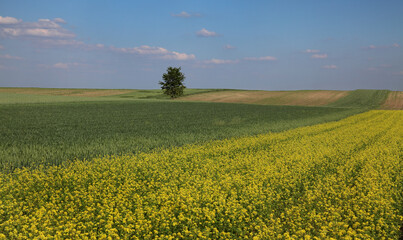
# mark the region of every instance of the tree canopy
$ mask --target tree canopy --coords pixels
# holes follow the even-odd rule
[[[184,74],[181,71],[181,67],[175,68],[177,67],[168,67],[167,69],[167,73],[164,73],[162,76],[163,81],[160,81],[159,84],[160,84],[164,94],[168,95],[172,98],[175,98],[180,96],[183,95],[183,91],[185,87],[183,83],[183,82],[185,78]]]

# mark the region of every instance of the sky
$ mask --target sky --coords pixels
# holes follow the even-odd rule
[[[0,0],[0,87],[98,88],[131,89],[158,89],[163,74],[169,66],[180,67],[186,78],[184,82],[188,88],[215,88],[269,90],[294,90],[317,89],[340,90],[367,89],[386,89],[403,91],[403,1],[399,0],[321,0],[254,0],[250,1],[242,0],[169,0],[130,1],[82,0],[56,1],[52,0]]]

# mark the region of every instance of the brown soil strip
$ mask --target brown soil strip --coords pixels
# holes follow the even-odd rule
[[[326,105],[335,101],[342,97],[346,96],[348,92],[344,91],[313,90],[311,91],[228,91],[197,94],[181,98],[181,100],[196,101],[221,102],[234,103],[249,103],[267,105],[289,105],[312,106],[321,106]]]
[[[403,91],[394,91],[389,93],[388,97],[384,103],[381,107],[381,109],[398,110],[403,110]]]

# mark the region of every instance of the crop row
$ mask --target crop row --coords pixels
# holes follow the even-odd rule
[[[94,159],[90,162],[78,161],[63,165],[31,170],[24,169],[0,175],[0,239],[47,239],[220,239],[397,239],[402,218],[403,167],[402,156],[403,130],[400,125],[403,120],[403,113],[399,111],[371,111],[339,121],[291,130],[285,132],[211,142],[203,145],[193,145],[161,151],[123,156],[112,156]]]

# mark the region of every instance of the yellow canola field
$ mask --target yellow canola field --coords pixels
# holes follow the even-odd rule
[[[295,129],[286,132],[212,142],[200,146],[194,145],[132,156],[112,156],[86,161],[76,161],[64,166],[42,168],[34,170],[20,170],[12,174],[0,174],[0,239],[237,239],[399,239],[403,208],[403,162],[402,158],[403,120],[403,111],[371,111],[336,122]]]

